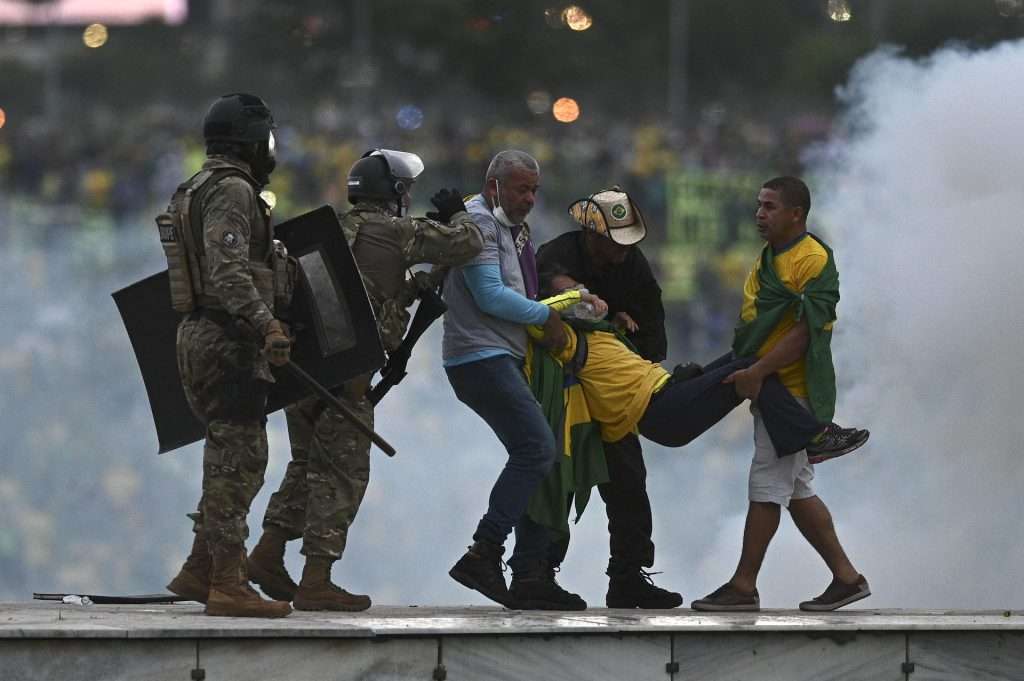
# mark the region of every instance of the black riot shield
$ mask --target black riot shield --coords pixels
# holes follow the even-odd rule
[[[376,322],[364,285],[335,213],[328,205],[279,224],[274,235],[284,242],[299,264],[300,272],[290,317],[296,340],[292,350],[292,360],[326,387],[333,388],[352,377],[379,369],[384,363],[385,357]],[[160,454],[204,438],[205,428],[188,406],[181,383],[176,360],[176,331],[182,316],[170,307],[168,273],[164,271],[146,278],[112,294],[126,328],[141,371],[156,426]],[[271,413],[311,394],[311,390],[286,372],[276,372],[277,383],[271,388],[266,413]]]

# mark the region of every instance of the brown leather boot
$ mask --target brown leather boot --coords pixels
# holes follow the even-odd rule
[[[249,585],[246,571],[244,547],[215,547],[213,553],[213,565],[210,590],[205,613],[213,616],[277,618],[287,616],[291,611],[290,603],[279,601],[266,601]]]
[[[294,607],[299,610],[363,611],[371,606],[370,596],[352,594],[330,582],[330,573],[333,559],[325,557],[315,556],[307,558],[300,583],[294,598]]]
[[[209,552],[209,548],[204,534],[196,532],[191,551],[179,572],[166,587],[171,592],[184,598],[206,604],[210,586],[210,574],[212,567],[212,560]]]
[[[256,546],[248,557],[247,566],[250,580],[259,586],[264,593],[275,600],[290,602],[294,597],[298,586],[290,577],[284,565],[284,556],[287,537],[274,527],[265,530]]]

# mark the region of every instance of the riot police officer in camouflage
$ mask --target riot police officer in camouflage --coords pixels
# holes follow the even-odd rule
[[[352,594],[330,582],[332,564],[342,557],[349,529],[365,493],[369,478],[369,439],[324,402],[312,396],[285,409],[293,458],[279,490],[272,496],[263,523],[263,536],[249,557],[250,578],[274,599],[293,600],[296,609],[358,611],[371,607],[369,596]],[[438,210],[427,219],[407,217],[411,187],[424,167],[418,156],[405,152],[381,149],[368,152],[349,170],[348,198],[353,207],[338,218],[358,265],[376,317],[383,345],[390,355],[399,347],[410,320],[409,309],[421,286],[433,285],[424,272],[407,278],[406,271],[415,264],[426,263],[443,266],[463,265],[482,250],[482,236],[456,190],[441,190],[431,200]],[[335,394],[372,428],[374,408],[367,396],[371,376],[366,374],[347,381]],[[283,559],[286,541],[301,537],[306,560],[300,583],[296,585],[285,569]]]
[[[186,398],[197,417],[206,425],[201,500],[193,517],[195,537],[190,556],[167,588],[177,594],[206,604],[207,615],[283,617],[292,611],[288,602],[266,601],[249,585],[245,561],[246,519],[252,501],[263,484],[268,452],[264,412],[269,386],[274,380],[268,364],[282,365],[289,360],[290,341],[281,321],[288,308],[295,270],[282,246],[271,239],[270,207],[261,194],[275,165],[273,119],[264,101],[252,94],[234,93],[217,99],[206,114],[203,129],[208,158],[198,173],[177,188],[166,213],[157,218],[169,265],[173,307],[187,314],[178,327],[177,360]]]

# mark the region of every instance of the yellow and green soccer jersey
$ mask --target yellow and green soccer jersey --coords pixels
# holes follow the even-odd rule
[[[649,404],[651,396],[667,382],[671,374],[659,364],[648,361],[632,351],[613,333],[602,331],[587,332],[587,349],[586,362],[576,375],[583,389],[591,419],[600,423],[602,441],[615,442],[634,431]],[[564,324],[568,344],[552,356],[563,364],[571,362],[577,348],[577,333],[584,333]],[[542,301],[558,311],[580,301],[579,291],[569,291]],[[526,327],[528,332],[534,339],[540,339],[544,333],[538,325]],[[526,371],[530,373],[529,356]]]
[[[820,275],[828,260],[828,255],[818,241],[806,235],[795,244],[773,257],[773,265],[780,279],[787,288],[797,293],[802,293],[808,282]],[[780,369],[778,374],[781,381],[794,396],[807,397],[808,393],[806,382],[805,361],[803,357],[795,362]],[[760,286],[759,275],[761,258],[759,256],[744,285],[741,318],[745,323],[753,320],[757,314],[755,303]],[[764,357],[795,325],[795,313],[790,309],[757,351],[757,358]],[[830,321],[825,330],[829,330],[833,327]]]
[[[660,365],[644,359],[630,350],[612,333],[600,331],[587,332],[587,356],[585,364],[576,374],[583,391],[591,418],[600,423],[602,441],[615,442],[634,431],[649,404],[651,396],[666,383],[671,374]],[[562,363],[570,362],[575,352],[578,332],[565,325],[569,343],[554,357]]]

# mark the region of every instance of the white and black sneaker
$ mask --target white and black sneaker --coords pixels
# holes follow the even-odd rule
[[[830,460],[854,451],[866,443],[870,434],[867,429],[843,428],[834,423],[830,423],[822,432],[818,434],[806,448],[809,463],[815,464]]]

